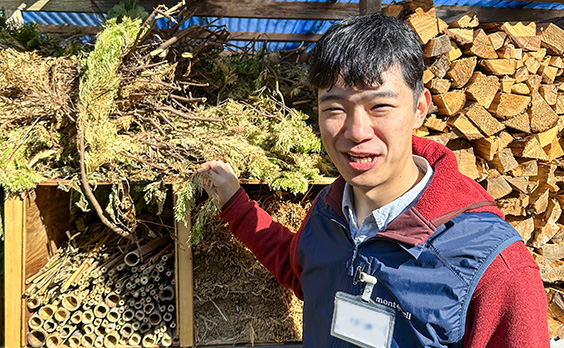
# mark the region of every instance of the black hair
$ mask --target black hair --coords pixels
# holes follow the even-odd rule
[[[414,93],[415,104],[424,89],[422,79],[425,66],[421,45],[415,33],[403,22],[396,18],[377,13],[369,15],[347,17],[340,22],[333,24],[320,39],[313,49],[309,64],[309,82],[316,89],[330,89],[340,78],[346,86],[366,87],[383,84],[382,74],[394,66],[399,67],[404,80]]]

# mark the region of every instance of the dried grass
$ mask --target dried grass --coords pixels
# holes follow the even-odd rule
[[[282,288],[271,274],[260,264],[249,250],[230,233],[226,224],[215,218],[207,227],[204,240],[193,249],[194,261],[194,300],[196,339],[197,345],[226,344],[251,344],[292,342],[301,340],[302,324],[302,303],[290,290]],[[311,197],[306,198],[301,202],[295,202],[272,195],[265,192],[251,192],[272,216],[274,220],[288,226],[292,231],[297,231],[311,203]]]

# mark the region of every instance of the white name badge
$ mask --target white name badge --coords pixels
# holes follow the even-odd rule
[[[368,348],[387,348],[391,346],[395,320],[395,311],[388,307],[378,304],[371,300],[368,302],[363,301],[361,296],[356,296],[342,292],[336,292],[335,301],[331,331],[331,335],[338,338],[361,347]]]

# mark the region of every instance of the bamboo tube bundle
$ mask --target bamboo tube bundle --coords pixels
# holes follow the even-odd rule
[[[57,347],[63,345],[71,347],[87,346],[102,347],[112,347],[129,344],[150,346],[159,345],[164,337],[167,345],[175,338],[175,321],[174,264],[170,252],[172,240],[168,234],[140,243],[140,247],[132,246],[125,254],[113,232],[107,231],[91,239],[83,238],[66,247],[61,247],[41,270],[27,280],[28,287],[26,293],[29,310],[33,312],[28,321],[29,331],[27,338],[30,347]]]

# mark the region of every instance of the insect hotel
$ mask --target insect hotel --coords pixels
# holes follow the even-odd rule
[[[150,1],[37,2],[9,0],[4,3],[8,24],[0,20],[0,166],[3,299],[0,303],[0,345],[9,348],[29,347],[204,346],[264,345],[298,347],[301,339],[301,302],[288,290],[282,288],[217,216],[218,205],[201,190],[207,179],[196,171],[208,159],[230,162],[248,193],[278,221],[296,231],[317,193],[337,175],[323,151],[316,126],[316,97],[306,83],[308,52],[328,23],[354,14],[380,11],[404,19],[418,34],[427,62],[423,83],[432,93],[433,105],[423,127],[414,133],[444,144],[456,153],[461,172],[482,184],[523,238],[541,270],[548,301],[547,316],[552,340],[564,338],[564,228],[563,221],[564,141],[562,137],[564,106],[564,47],[563,10],[504,8],[436,5],[428,1],[405,1],[394,5],[366,0],[358,2],[258,1],[235,2],[215,0],[154,3]],[[98,25],[37,24],[24,18],[44,13],[68,14],[106,14]],[[264,32],[264,26],[230,28],[245,20],[315,23],[316,29],[295,26],[284,31]],[[280,49],[282,42],[296,42],[292,49]],[[241,22],[209,20],[228,17]]]

